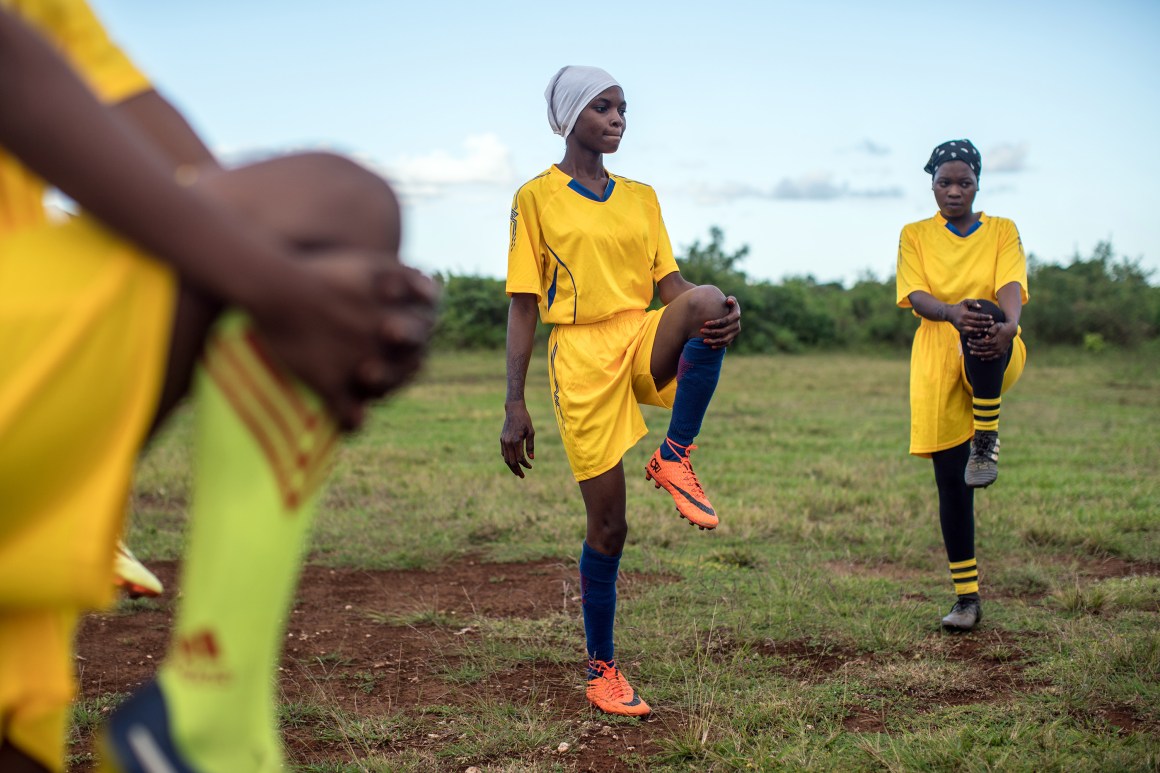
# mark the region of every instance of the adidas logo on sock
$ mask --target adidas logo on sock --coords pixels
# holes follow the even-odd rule
[[[194,681],[224,684],[232,681],[232,673],[221,663],[221,648],[213,629],[206,628],[181,637],[175,642],[173,663],[184,678]]]

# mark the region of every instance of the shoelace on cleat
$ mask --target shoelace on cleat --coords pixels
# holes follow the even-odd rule
[[[685,487],[692,490],[692,492],[702,497],[706,496],[693,470],[690,458],[691,452],[699,447],[695,444],[691,444],[684,449],[684,456],[680,453],[677,446],[670,440],[666,437],[666,442],[680,458],[682,466],[686,469],[686,474],[681,482]]]
[[[997,460],[999,440],[997,434],[987,433],[980,433],[975,439],[975,452],[977,456],[985,457],[993,461]]]
[[[979,603],[971,601],[956,601],[951,610],[951,614],[960,613],[965,613],[973,607],[977,607]]]
[[[617,668],[602,661],[595,661],[593,666],[605,686],[606,698],[624,703],[632,700],[632,689]]]
[[[689,459],[686,458],[681,461],[687,471],[687,478],[682,482],[695,494],[701,497],[705,496],[704,492],[693,470]]]

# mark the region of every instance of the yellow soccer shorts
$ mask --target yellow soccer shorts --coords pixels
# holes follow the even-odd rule
[[[656,334],[664,309],[650,311],[627,311],[601,322],[583,325],[556,325],[549,340],[549,374],[556,419],[573,474],[578,482],[593,478],[615,467],[626,452],[648,432],[639,405],[646,404],[671,408],[676,389],[675,379],[658,392],[651,374],[650,362]]]
[[[4,738],[41,757],[45,748],[63,752],[63,728],[72,691],[71,637],[79,611],[108,605],[113,599],[112,569],[115,542],[122,523],[134,463],[153,417],[165,369],[177,286],[172,273],[84,216],[62,225],[37,226],[0,237],[0,513],[0,713]]]
[[[974,435],[973,393],[966,377],[965,366],[959,333],[952,325],[923,319],[915,335],[911,357],[910,380],[911,431],[910,454],[927,458],[934,452],[955,447],[970,439]],[[1017,334],[1012,343],[1012,353],[1004,374],[1002,393],[1006,393],[1021,377],[1026,363],[1027,351],[1021,335]]]
[[[70,610],[0,610],[0,744],[10,744],[52,771],[63,770],[65,735],[67,731],[68,711],[75,689],[71,659],[73,637],[79,614]]]

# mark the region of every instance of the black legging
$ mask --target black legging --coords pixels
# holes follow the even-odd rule
[[[949,562],[958,562],[974,558],[974,536],[973,489],[967,486],[964,480],[964,473],[970,450],[970,441],[953,448],[933,453],[932,457],[939,498],[940,525]],[[961,339],[966,375],[976,397],[991,399],[1000,397],[1004,374],[1011,355],[1010,347],[1005,358],[987,361],[970,354],[966,335],[961,333]],[[999,305],[987,300],[980,300],[981,311],[990,314],[996,322],[1006,322],[1006,317]]]
[[[984,361],[970,353],[968,345],[968,336],[961,332],[960,337],[967,380],[976,396],[980,398],[991,399],[1000,397],[1004,374],[1012,353],[1010,346],[1005,357],[996,360]],[[1006,322],[1006,315],[998,305],[988,300],[977,301],[982,307],[980,311],[991,315],[995,322]]]
[[[974,524],[973,503],[974,489],[967,486],[963,478],[971,444],[967,441],[953,448],[932,453],[936,484],[938,489],[940,524],[949,562],[957,562],[974,558]]]

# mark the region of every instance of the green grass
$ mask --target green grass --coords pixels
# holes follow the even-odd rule
[[[936,622],[952,602],[930,462],[908,457],[907,362],[901,357],[838,355],[729,358],[693,460],[723,520],[715,533],[692,531],[638,473],[666,427],[666,413],[646,408],[651,435],[627,455],[630,532],[621,569],[677,578],[637,587],[618,613],[618,658],[649,701],[680,720],[658,736],[661,752],[631,761],[641,770],[1154,770],[1160,767],[1160,408],[1160,361],[1119,353],[1033,352],[1023,380],[1004,400],[999,484],[976,495],[978,547],[986,615],[985,628],[969,640],[940,635]],[[505,379],[501,353],[435,356],[419,384],[375,411],[366,429],[345,443],[313,537],[310,561],[325,565],[385,569],[431,568],[468,554],[487,561],[575,560],[584,534],[583,508],[555,429],[541,356],[532,366],[528,401],[537,430],[535,467],[524,481],[509,474],[498,453]],[[454,739],[388,754],[381,750],[384,736],[411,727],[400,717],[354,717],[316,707],[284,706],[283,724],[303,723],[345,739],[353,764],[304,770],[425,770],[486,757],[486,770],[570,770],[566,757],[547,760],[531,751],[577,734],[528,703],[490,698],[448,711],[471,742]],[[518,663],[574,664],[583,647],[580,621],[562,615],[536,620],[443,620],[435,610],[387,624],[474,625],[482,634],[458,644],[442,678],[467,686]],[[179,556],[190,483],[187,456],[190,417],[183,414],[151,452],[139,472],[130,542],[139,556],[157,559]],[[353,674],[359,688],[374,689],[372,675]]]

